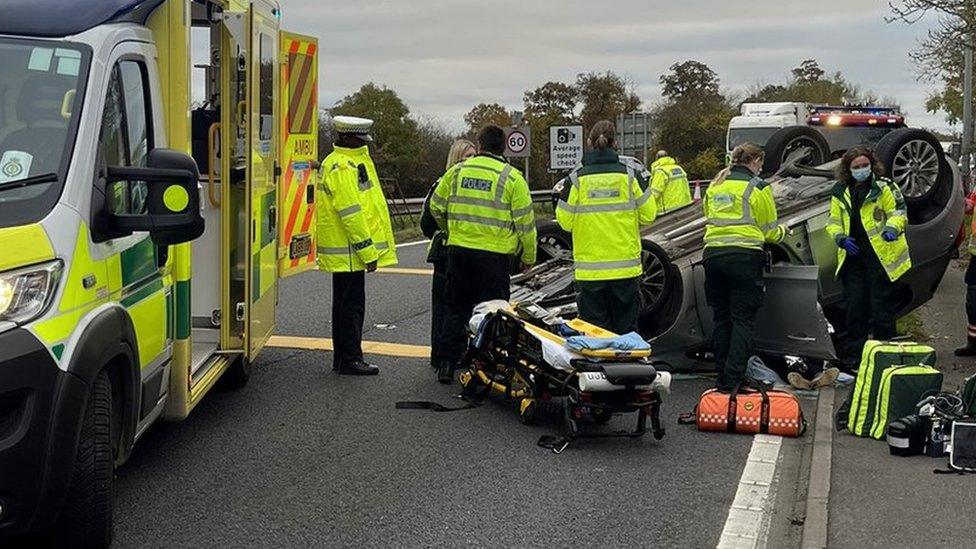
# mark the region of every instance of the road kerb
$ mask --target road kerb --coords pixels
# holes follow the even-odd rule
[[[768,534],[774,500],[772,488],[775,482],[782,444],[782,437],[766,435],[755,435],[751,449],[742,473],[734,500],[718,543],[718,549],[760,549],[765,547]]]
[[[834,427],[833,416],[835,389],[829,386],[820,391],[817,408],[812,457],[811,460],[809,485],[807,493],[806,508],[801,544],[801,549],[817,549],[826,548],[828,544],[829,497],[831,477],[832,451],[832,439]]]

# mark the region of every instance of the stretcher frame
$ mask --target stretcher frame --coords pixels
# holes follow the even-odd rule
[[[472,337],[461,363],[464,368],[459,375],[463,397],[474,398],[495,394],[517,402],[521,423],[528,425],[535,424],[540,417],[540,407],[548,403],[560,403],[564,436],[570,440],[579,438],[642,437],[646,432],[649,418],[654,439],[660,440],[666,434],[660,419],[661,396],[656,390],[621,385],[619,390],[590,392],[581,391],[578,381],[579,372],[601,370],[601,365],[616,363],[642,363],[650,365],[649,351],[624,352],[605,350],[586,352],[586,356],[600,361],[577,360],[573,362],[574,371],[567,371],[548,365],[543,355],[542,345],[532,334],[562,343],[563,339],[548,331],[518,318],[511,311],[498,310],[490,324],[485,327],[487,343],[477,347]],[[636,413],[636,427],[631,431],[583,434],[581,423],[587,417],[600,425],[607,424],[615,415]],[[614,335],[582,320],[573,320],[568,323],[572,328],[589,335]]]

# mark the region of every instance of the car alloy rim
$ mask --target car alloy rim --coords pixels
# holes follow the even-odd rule
[[[538,249],[545,254],[551,259],[558,257],[566,251],[566,248],[561,240],[554,236],[543,236],[538,239]]]
[[[641,294],[643,307],[646,309],[657,303],[658,300],[662,298],[665,286],[666,276],[665,266],[656,255],[645,250],[642,254],[643,272],[641,278],[640,290]]]
[[[819,149],[816,142],[809,138],[804,136],[799,136],[790,141],[784,149],[781,165],[815,166],[823,163],[824,159],[820,158]]]
[[[931,144],[923,140],[917,139],[905,143],[897,152],[892,164],[892,178],[906,197],[915,198],[923,196],[935,186],[939,176],[939,158],[936,150]]]

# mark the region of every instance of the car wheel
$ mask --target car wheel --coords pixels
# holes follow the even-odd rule
[[[572,249],[572,238],[571,234],[565,231],[559,226],[557,222],[550,220],[547,220],[537,223],[537,242],[538,246],[537,257],[537,264],[554,258],[567,252]]]
[[[828,162],[830,158],[830,148],[826,140],[820,132],[813,128],[806,126],[791,126],[779,130],[768,139],[764,147],[765,159],[762,176],[767,177],[773,175],[783,167],[792,165],[797,166],[815,167]]]
[[[56,528],[59,545],[67,547],[107,547],[112,542],[112,526],[113,475],[114,459],[112,436],[112,385],[107,373],[103,370],[97,376],[90,392],[82,421],[80,436],[72,469],[72,475],[62,513]]]
[[[926,203],[944,183],[951,184],[951,177],[946,177],[948,170],[946,165],[944,152],[937,138],[928,131],[912,128],[900,128],[885,135],[878,143],[875,149],[876,156],[882,163],[889,177],[901,190],[908,206]]]
[[[657,244],[648,240],[642,240],[642,261],[643,269],[640,279],[640,317],[648,317],[656,315],[666,304],[674,288],[676,273],[665,251]]]

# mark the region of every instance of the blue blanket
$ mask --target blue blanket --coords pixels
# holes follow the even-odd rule
[[[640,335],[635,332],[631,332],[627,334],[611,338],[607,338],[584,336],[577,336],[571,337],[566,340],[566,347],[575,352],[602,350],[627,351],[643,351],[650,350],[650,346]]]

